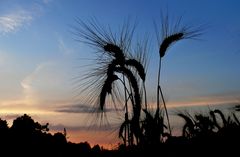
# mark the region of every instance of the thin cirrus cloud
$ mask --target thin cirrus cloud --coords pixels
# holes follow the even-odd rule
[[[58,47],[61,53],[65,54],[63,55],[68,55],[72,53],[74,51],[68,47],[65,43],[63,39],[60,37],[58,37]]]
[[[37,98],[35,94],[33,86],[33,82],[39,77],[38,75],[45,69],[52,65],[52,63],[50,62],[44,62],[40,64],[34,69],[35,70],[28,75],[21,81],[21,85],[23,89],[23,91],[25,98],[24,98],[26,102],[31,103],[32,103],[37,100]]]
[[[14,3],[9,4],[9,8],[7,12],[2,12],[0,15],[0,34],[6,34],[10,33],[15,32],[20,29],[31,23],[31,21],[40,15],[42,15],[45,6],[49,4],[53,0],[43,0],[39,2],[34,1],[30,2],[29,1],[28,7],[24,7],[23,3],[20,3],[17,1]],[[1,10],[1,6],[0,8]]]
[[[74,105],[63,106],[56,110],[56,112],[71,113],[84,113],[103,112],[99,109],[101,108],[94,107],[90,105],[82,104],[72,104]],[[113,108],[107,108],[103,111],[106,112],[110,112],[123,111],[123,109]]]
[[[53,125],[55,124],[51,125],[50,123],[50,129],[53,130],[63,130],[63,128],[66,128],[67,130],[76,131],[88,131],[94,128],[96,129],[97,127],[98,131],[107,131],[116,130],[117,128],[117,126],[115,125],[108,125],[100,127],[99,126],[98,124],[93,124],[89,126],[85,125],[75,126],[70,126],[61,124]]]
[[[48,4],[54,0],[43,0],[44,5],[45,4]]]
[[[36,67],[30,74],[25,77],[21,83],[21,84],[24,89],[31,88],[31,85],[33,81],[37,76],[37,74],[41,72],[43,69],[47,68],[53,64],[52,62],[43,62],[38,65]]]
[[[45,108],[49,105],[52,107],[55,106],[66,104],[66,101],[71,101],[71,88],[69,87],[68,80],[69,79],[68,75],[64,72],[63,71],[62,62],[62,58],[54,60],[51,60],[39,63],[34,69],[23,78],[20,82],[22,92],[24,95],[24,99],[26,103]]]
[[[28,24],[33,20],[33,16],[32,16],[31,12],[30,12],[23,10],[19,10],[12,12],[2,15],[0,15],[0,33],[3,34],[14,32]]]

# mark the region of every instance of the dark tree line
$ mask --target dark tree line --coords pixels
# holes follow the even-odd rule
[[[16,118],[13,122],[10,128],[6,120],[0,119],[0,156],[33,156],[31,157],[40,156],[53,156],[51,157],[60,156],[88,156],[93,155],[101,151],[100,146],[97,145],[91,148],[90,144],[86,142],[76,143],[68,142],[66,138],[66,133],[58,132],[51,134],[49,131],[49,123],[43,125],[39,123],[34,121],[29,115],[25,114],[24,115]]]
[[[185,112],[178,113],[178,116],[184,119],[185,123],[182,127],[182,136],[175,136],[168,134],[164,134],[163,130],[159,130],[155,123],[154,116],[149,113],[146,113],[146,117],[143,122],[145,145],[136,145],[126,146],[124,143],[119,145],[118,149],[110,150],[106,150],[97,145],[91,147],[88,142],[74,143],[66,140],[66,133],[58,132],[53,134],[49,133],[48,123],[43,125],[33,120],[30,116],[25,114],[15,119],[11,127],[9,127],[6,120],[0,119],[0,156],[55,156],[59,157],[64,156],[73,157],[77,156],[86,157],[108,157],[137,156],[141,157],[152,156],[192,156],[196,155],[207,156],[216,156],[228,153],[228,156],[234,155],[238,153],[238,149],[240,142],[240,120],[238,116],[239,112],[239,105],[236,108],[227,114],[218,109],[210,111],[206,113],[198,113],[192,114]],[[160,134],[165,137],[165,140],[159,141],[158,140]]]

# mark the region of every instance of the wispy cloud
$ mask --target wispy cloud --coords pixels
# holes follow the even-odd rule
[[[9,54],[8,54],[5,52],[1,50],[0,51],[0,66],[1,66],[8,62],[9,58]]]
[[[25,77],[21,83],[21,85],[24,89],[28,89],[31,88],[31,84],[34,79],[35,79],[36,75],[37,74],[48,65],[51,63],[45,62],[40,64],[34,69],[34,71]]]
[[[84,131],[95,130],[93,129],[100,131],[100,130],[102,131],[106,131],[115,130],[119,127],[116,125],[111,125],[99,126],[99,124],[93,124],[89,126],[88,125],[72,126],[65,125],[61,124],[53,125],[55,124],[50,124],[50,129],[53,130],[63,130],[65,127],[67,130],[76,131],[81,131],[86,130]]]
[[[23,27],[30,24],[34,19],[42,15],[43,15],[45,8],[49,3],[53,1],[54,0],[42,0],[38,2],[36,1],[30,1],[27,6],[20,2],[19,3],[17,2],[13,4],[12,5],[8,4],[8,10],[6,11],[1,12],[0,17],[0,34],[5,34],[13,32],[15,32]]]
[[[48,4],[54,0],[44,0],[42,1],[44,4]]]
[[[75,105],[70,105],[61,107],[55,111],[58,112],[73,113],[85,113],[102,112],[99,108],[91,106],[92,105],[80,104],[73,104]],[[123,111],[123,109],[112,108],[108,108],[103,111],[105,112],[110,112]]]
[[[70,105],[61,107],[61,108],[56,110],[56,112],[60,112],[71,113],[92,113],[96,110],[98,109],[92,107],[88,105],[82,104],[73,104],[75,105]]]
[[[40,71],[44,66],[43,65],[45,64],[41,64],[39,65],[38,65],[34,71],[28,75],[21,81],[21,85],[23,88],[24,89],[30,89],[31,87],[32,80],[35,78],[36,72],[37,74],[39,70]]]
[[[8,33],[13,32],[26,25],[27,23],[28,25],[30,21],[33,20],[33,17],[31,13],[27,11],[23,10],[18,10],[7,14],[1,15],[0,16],[0,32],[1,34],[5,34]]]
[[[23,78],[20,82],[25,99],[29,104],[32,104],[43,107],[47,107],[49,104],[51,107],[61,105],[65,105],[67,100],[71,101],[70,100],[72,97],[71,93],[71,89],[68,84],[69,80],[68,81],[69,78],[67,74],[63,72],[62,60],[56,60],[51,60],[40,63],[28,74]]]
[[[67,46],[64,41],[61,37],[58,37],[58,47],[60,51],[61,52],[66,55],[70,54],[74,51],[68,47]]]
[[[39,64],[34,70],[33,72],[32,72],[24,78],[21,82],[21,86],[22,86],[25,97],[26,102],[27,102],[31,103],[34,99],[36,101],[37,99],[34,94],[34,90],[32,86],[33,82],[37,77],[40,72],[51,64],[50,62],[46,62]]]

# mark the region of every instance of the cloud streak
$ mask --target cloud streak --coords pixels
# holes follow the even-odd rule
[[[58,47],[60,51],[61,52],[66,55],[71,54],[73,51],[68,47],[67,47],[65,43],[61,37],[59,37],[58,40]]]
[[[21,83],[21,85],[24,89],[28,89],[31,88],[31,84],[34,79],[35,79],[37,74],[43,69],[52,63],[49,62],[45,62],[40,64],[34,69],[34,71],[25,77]]]
[[[7,14],[1,15],[0,16],[0,33],[3,34],[14,32],[20,28],[27,24],[29,24],[29,22],[33,20],[33,17],[30,12],[23,10],[19,10]]]
[[[23,89],[24,95],[25,95],[25,99],[26,103],[30,103],[30,104],[37,100],[37,99],[34,93],[34,90],[32,86],[33,86],[33,82],[34,82],[36,78],[38,78],[39,73],[42,73],[40,72],[51,65],[51,63],[49,62],[44,62],[40,64],[34,69],[34,71],[25,77],[21,82],[22,83],[20,83]]]
[[[44,5],[45,4],[48,4],[54,0],[43,0]]]
[[[9,3],[8,6],[8,11],[6,12],[1,12],[0,17],[0,34],[6,34],[18,31],[20,29],[25,26],[30,24],[32,20],[36,18],[37,17],[41,16],[44,10],[45,5],[46,6],[54,0],[41,0],[40,2],[34,1],[29,2],[29,4],[27,5],[22,4],[24,3],[17,2],[13,4]]]
[[[103,112],[99,109],[101,108],[94,107],[90,105],[82,104],[73,104],[75,105],[70,105],[61,107],[61,108],[56,110],[56,112],[71,113],[90,113]],[[112,108],[108,108],[103,111],[105,112],[110,112],[123,111],[123,109]]]
[[[97,131],[95,130],[102,131],[109,131],[116,130],[118,127],[118,125],[111,125],[99,126],[99,124],[93,124],[89,126],[88,125],[74,126],[70,126],[61,124],[53,125],[55,124],[51,125],[50,123],[50,126],[49,126],[51,130],[63,130],[65,127],[67,130],[76,131]]]

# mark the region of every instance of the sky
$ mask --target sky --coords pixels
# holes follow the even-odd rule
[[[151,48],[147,77],[147,86],[149,101],[154,104],[156,96],[156,87],[158,55],[158,47],[153,23],[161,21],[161,11],[168,11],[172,17],[183,17],[182,22],[187,25],[199,26],[204,25],[203,33],[198,40],[185,40],[173,45],[163,60],[161,82],[164,94],[169,108],[186,106],[227,104],[240,103],[240,75],[239,71],[240,63],[240,25],[239,10],[240,2],[236,0],[223,0],[215,1],[203,0],[199,1],[181,0],[120,0],[35,0],[0,0],[0,118],[7,119],[10,126],[13,119],[25,112],[41,123],[50,123],[50,129],[61,132],[65,126],[68,132],[68,139],[73,142],[88,141],[93,144],[112,145],[118,141],[116,132],[117,124],[122,117],[111,109],[108,112],[112,126],[97,128],[91,122],[99,118],[89,113],[89,105],[83,104],[81,100],[75,97],[76,93],[73,78],[82,76],[81,68],[89,62],[83,58],[93,58],[93,49],[86,45],[75,40],[73,27],[78,27],[76,19],[86,21],[95,18],[103,25],[110,26],[114,32],[127,19],[133,19],[137,24],[135,36],[141,38],[146,34],[151,38]]]

